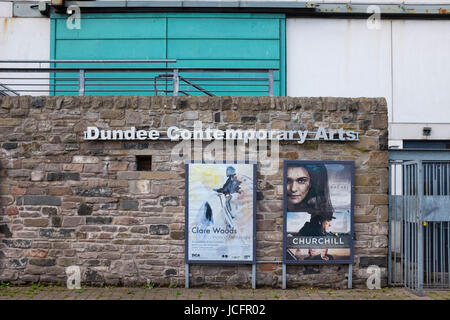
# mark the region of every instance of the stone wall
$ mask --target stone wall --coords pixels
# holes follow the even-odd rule
[[[126,129],[132,126],[163,130],[172,125],[191,129],[197,119],[216,128],[313,130],[318,126],[359,130],[360,142],[308,141],[304,144],[284,143],[280,146],[280,158],[285,159],[324,160],[355,160],[355,240],[354,285],[364,285],[367,265],[375,264],[382,267],[382,284],[386,283],[388,216],[387,178],[387,109],[385,99],[353,98],[330,98],[178,97],[24,97],[0,97],[0,204],[0,280],[20,283],[32,281],[53,282],[66,280],[65,267],[72,265],[81,266],[83,283],[138,285],[147,283],[184,285],[184,166],[171,163],[169,154],[175,142],[165,141],[83,141],[83,131],[89,126]],[[282,235],[283,215],[282,166],[277,174],[269,176],[258,175],[257,228],[257,260],[272,262],[258,264],[257,286],[281,286]],[[228,285],[251,286],[251,266],[193,265],[191,285],[223,286]],[[288,266],[288,286],[305,286],[345,287],[347,266],[334,265],[316,267]],[[136,171],[136,155],[152,155],[152,171]]]

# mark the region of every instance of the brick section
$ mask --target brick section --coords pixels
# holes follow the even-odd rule
[[[125,130],[132,126],[162,130],[174,125],[187,129],[195,120],[202,120],[203,128],[236,129],[259,129],[314,130],[318,125],[337,130],[341,128],[359,131],[360,142],[337,142],[309,141],[302,145],[295,142],[280,143],[280,160],[304,159],[319,160],[351,160],[355,162],[355,258],[353,283],[355,287],[364,287],[367,276],[365,268],[374,264],[382,268],[382,284],[386,283],[386,264],[388,227],[387,166],[387,110],[385,99],[353,98],[229,97],[141,97],[132,96],[39,97],[0,97],[0,181],[0,205],[3,211],[0,217],[0,280],[21,283],[29,281],[55,282],[66,279],[65,267],[76,264],[82,267],[82,282],[131,285],[145,285],[148,279],[159,285],[184,285],[184,166],[170,162],[174,142],[164,141],[83,141],[82,132],[91,123],[100,123],[105,127]],[[274,261],[282,259],[283,202],[282,169],[281,165],[278,172],[271,176],[258,175],[257,202],[257,260]],[[191,286],[251,286],[251,267],[246,265],[192,265]],[[288,266],[289,286],[319,286],[345,287],[347,268],[339,265],[325,266]],[[281,287],[281,263],[258,264],[257,286]],[[136,158],[140,155],[152,156],[152,171],[136,171]]]

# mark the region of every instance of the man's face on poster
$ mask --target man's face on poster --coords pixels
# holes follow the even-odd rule
[[[309,174],[307,170],[303,167],[289,167],[287,170],[287,198],[288,204],[295,205],[299,204],[303,201],[307,194],[310,188],[311,183]]]

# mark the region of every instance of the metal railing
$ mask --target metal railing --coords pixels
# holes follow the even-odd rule
[[[178,62],[173,59],[163,59],[159,60],[14,60],[0,61],[0,95],[80,95],[164,95],[206,95],[210,96],[223,95],[274,95],[274,71],[279,69],[249,68],[171,68],[166,65]],[[159,67],[149,67],[150,64],[157,65]]]
[[[450,161],[426,161],[422,160],[408,161],[395,160],[390,162],[389,226],[388,279],[390,285],[402,285],[416,293],[422,295],[424,289],[450,289],[450,184]]]

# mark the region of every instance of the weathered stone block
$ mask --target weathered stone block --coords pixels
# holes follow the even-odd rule
[[[379,113],[381,114],[376,114],[373,116],[372,127],[372,128],[377,129],[383,129],[387,128],[388,118],[386,113]]]
[[[110,197],[112,194],[112,189],[107,187],[96,187],[92,188],[77,188],[74,193],[78,196],[85,197]]]
[[[376,168],[380,167],[385,168],[388,166],[388,153],[386,152],[371,152],[369,158],[368,163],[371,167]]]
[[[179,201],[178,197],[172,196],[167,196],[169,197],[165,197],[161,198],[160,203],[160,205],[164,207],[167,206],[177,206],[179,205]]]
[[[177,117],[169,115],[164,115],[162,119],[161,127],[167,127],[174,126],[178,125],[178,121]]]
[[[184,231],[173,231],[169,233],[171,234],[170,235],[171,239],[176,240],[183,240],[185,238],[185,234]]]
[[[78,215],[82,216],[91,215],[93,210],[93,207],[83,203],[81,204],[80,204],[77,211]]]
[[[133,181],[129,181],[129,187],[130,193],[137,194],[146,194],[150,193],[150,181],[148,180],[131,180]]]
[[[72,189],[69,187],[53,187],[49,188],[49,195],[59,196],[68,195],[72,195]]]
[[[135,172],[139,174],[139,176],[138,174],[139,179],[161,180],[172,180],[176,178],[177,178],[178,174],[174,172],[168,171],[143,171],[141,172]],[[120,171],[118,174],[119,179],[119,175]],[[133,179],[137,179],[137,176],[136,178]]]
[[[170,268],[172,269],[168,269],[164,271],[165,276],[173,276],[177,275],[177,270],[175,269]]]
[[[62,227],[75,227],[79,225],[84,223],[84,218],[82,217],[75,217],[72,216],[68,217],[64,217],[63,220]]]
[[[123,110],[113,110],[110,109],[106,110],[101,110],[100,115],[101,118],[106,119],[123,119],[125,114],[125,111]]]
[[[371,174],[366,173],[364,174],[356,174],[355,177],[355,186],[378,186],[380,182],[379,179],[379,175],[375,173],[371,173]]]
[[[11,190],[11,194],[16,195],[23,195],[25,194],[27,190],[22,188],[14,187],[12,187]]]
[[[78,172],[82,172],[83,168],[83,164],[64,164],[63,166],[63,170],[65,171]]]
[[[84,164],[83,172],[90,173],[100,173],[105,171],[106,173],[106,168],[101,164]]]
[[[31,181],[43,181],[45,176],[45,173],[42,171],[32,171],[31,174]]]
[[[60,266],[67,267],[72,265],[76,265],[77,261],[77,259],[73,257],[63,257],[56,259],[56,264]]]
[[[45,105],[45,98],[40,96],[35,96],[31,97],[31,106],[34,108],[43,108]]]
[[[42,196],[38,195],[34,196],[27,196],[26,194],[23,198],[24,202],[22,203],[25,205],[41,205],[60,206],[61,204],[61,198],[56,196]]]
[[[370,204],[377,205],[387,205],[388,203],[388,195],[386,194],[374,194],[370,195]]]
[[[7,215],[11,216],[19,214],[19,211],[17,207],[13,206],[14,207],[8,207],[7,210]]]
[[[255,123],[257,120],[255,116],[242,116],[241,119],[242,122],[245,123]]]
[[[186,120],[198,120],[199,118],[198,111],[187,111],[183,113],[183,119]]]
[[[59,173],[53,172],[47,174],[47,181],[57,181],[76,180],[80,180],[80,174],[76,172],[61,172]]]
[[[122,180],[137,180],[139,177],[139,172],[135,171],[121,171],[117,172],[117,179]]]
[[[143,233],[148,233],[148,228],[144,226],[135,226],[130,228],[130,232],[135,233],[140,233],[145,234]]]
[[[2,239],[2,243],[3,243],[7,246],[13,248],[21,248],[23,249],[30,248],[32,243],[31,240],[15,239],[10,239],[12,240],[6,239]]]
[[[6,150],[10,150],[15,149],[18,147],[18,143],[16,142],[6,142],[2,144],[2,148]]]
[[[131,217],[118,217],[114,219],[114,223],[117,225],[136,225],[141,223],[142,222],[138,219]]]
[[[21,177],[30,178],[31,172],[30,170],[26,169],[12,169],[7,171],[7,175],[10,177]]]
[[[108,169],[112,171],[126,171],[128,166],[128,162],[124,162],[116,161],[114,162],[110,162],[108,166]]]
[[[387,267],[387,257],[385,256],[378,256],[380,257],[374,256],[361,256],[360,259],[360,267],[367,267],[373,265],[375,265],[379,267]]]
[[[167,225],[150,225],[149,232],[150,234],[155,235],[165,235],[169,234],[169,229]]]
[[[39,232],[40,237],[47,238],[74,238],[75,236],[75,229],[40,229]]]
[[[52,258],[31,258],[33,259],[29,259],[29,264],[32,265],[40,266],[45,267],[52,266],[56,265],[56,259]]]
[[[131,210],[135,211],[138,210],[139,205],[139,201],[135,200],[121,200],[120,205],[121,209],[124,210]]]
[[[86,224],[111,224],[112,222],[112,217],[86,217]]]
[[[40,258],[44,258],[46,257],[48,252],[47,250],[37,249],[31,249],[26,251],[26,255],[27,255],[31,257]]]
[[[28,258],[22,258],[20,259],[10,259],[7,264],[7,267],[13,269],[23,269],[27,266],[28,262]]]
[[[44,227],[48,226],[48,222],[49,222],[47,218],[40,218],[38,219],[24,219],[24,226],[27,227]]]
[[[42,214],[44,215],[53,216],[57,214],[57,209],[53,207],[43,207],[42,210]]]
[[[22,121],[21,119],[7,118],[0,118],[0,126],[5,126],[10,127],[17,126],[21,125]]]
[[[225,122],[238,122],[239,113],[235,111],[228,110],[224,112],[223,113],[223,117]]]

